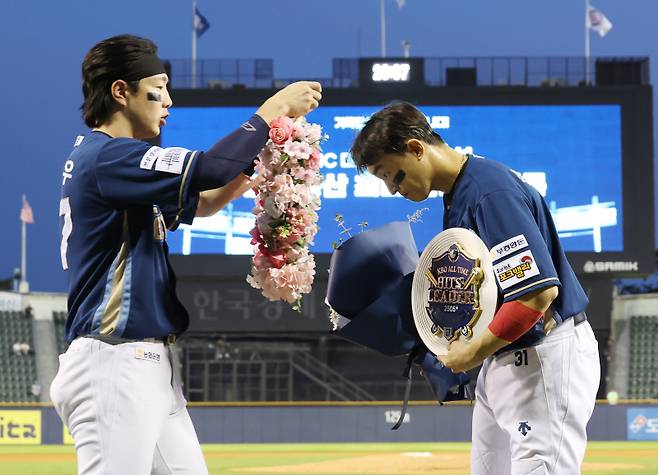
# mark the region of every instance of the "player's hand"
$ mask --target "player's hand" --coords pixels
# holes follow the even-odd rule
[[[545,335],[548,335],[557,325],[552,309],[549,308],[545,313],[543,317],[543,327]]]
[[[442,364],[450,369],[455,373],[463,372],[479,366],[483,362],[484,358],[478,356],[473,345],[457,339],[450,343],[447,355],[437,356],[437,358]]]
[[[265,181],[265,177],[261,175],[258,175],[252,178],[243,175],[239,176],[240,184],[236,188],[233,194],[233,199],[239,198],[246,192],[251,189],[254,189],[258,186]]]
[[[268,124],[277,117],[285,115],[292,118],[306,115],[313,110],[317,108],[322,97],[322,88],[320,83],[309,81],[301,81],[290,84],[265,101],[256,113],[265,120]]]

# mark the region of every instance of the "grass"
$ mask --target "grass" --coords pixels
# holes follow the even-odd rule
[[[449,462],[440,473],[447,475],[468,475],[468,453],[470,443],[342,443],[334,444],[215,444],[203,446],[210,474],[275,475],[287,474],[295,464],[317,464],[312,466],[304,465],[300,473],[316,475],[359,475],[375,473],[379,475],[425,475],[436,472],[436,464],[433,469],[426,464],[444,458]],[[658,475],[658,442],[591,442],[588,447],[582,474],[587,475]],[[75,453],[71,446],[0,446],[0,475],[69,475],[75,473]],[[401,465],[385,462],[386,468],[373,472],[372,462],[379,460],[400,460]],[[402,458],[399,454],[407,452],[431,452],[433,457]],[[359,471],[359,466],[368,467],[371,471]],[[419,465],[417,471],[413,468],[414,464]],[[286,466],[286,468],[271,469],[277,467]]]

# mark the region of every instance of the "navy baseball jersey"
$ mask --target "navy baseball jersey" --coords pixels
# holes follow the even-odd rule
[[[175,229],[179,223],[189,223],[194,219],[199,195],[190,191],[190,182],[200,153],[182,148],[159,148],[131,138],[113,138],[96,130],[85,137],[78,137],[75,147],[64,167],[60,213],[62,229],[61,255],[62,265],[67,272],[69,290],[66,338],[69,343],[79,335],[111,335],[124,338],[136,339],[178,334],[187,328],[189,316],[175,295],[175,278],[168,261],[168,250],[165,240],[167,229]]]
[[[563,252],[548,206],[538,191],[522,180],[518,174],[497,162],[469,155],[450,193],[444,196],[444,228],[461,227],[473,230],[490,250],[499,293],[499,304],[517,299],[525,294],[550,286],[559,286],[559,295],[551,306],[558,323],[583,311],[587,307],[588,300]],[[524,335],[500,351],[532,345],[544,337],[542,320]]]

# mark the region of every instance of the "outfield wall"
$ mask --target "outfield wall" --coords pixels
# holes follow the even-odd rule
[[[434,404],[412,402],[402,427],[395,432],[390,429],[399,416],[400,406],[396,404],[377,403],[367,404],[312,403],[306,404],[243,404],[191,405],[189,409],[201,443],[245,443],[362,442],[469,441],[471,437],[471,421],[472,406],[465,404],[451,404],[440,407]],[[15,405],[3,404],[0,408],[0,445],[30,445],[71,443],[54,409],[47,405]],[[658,401],[654,400],[643,404],[597,405],[588,428],[589,439],[599,441],[622,440],[658,440]]]

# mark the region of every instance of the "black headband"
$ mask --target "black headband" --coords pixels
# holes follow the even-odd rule
[[[159,58],[154,53],[143,57],[139,60],[131,65],[129,72],[123,75],[120,79],[127,81],[136,81],[141,79],[159,74],[166,73],[165,67]]]

